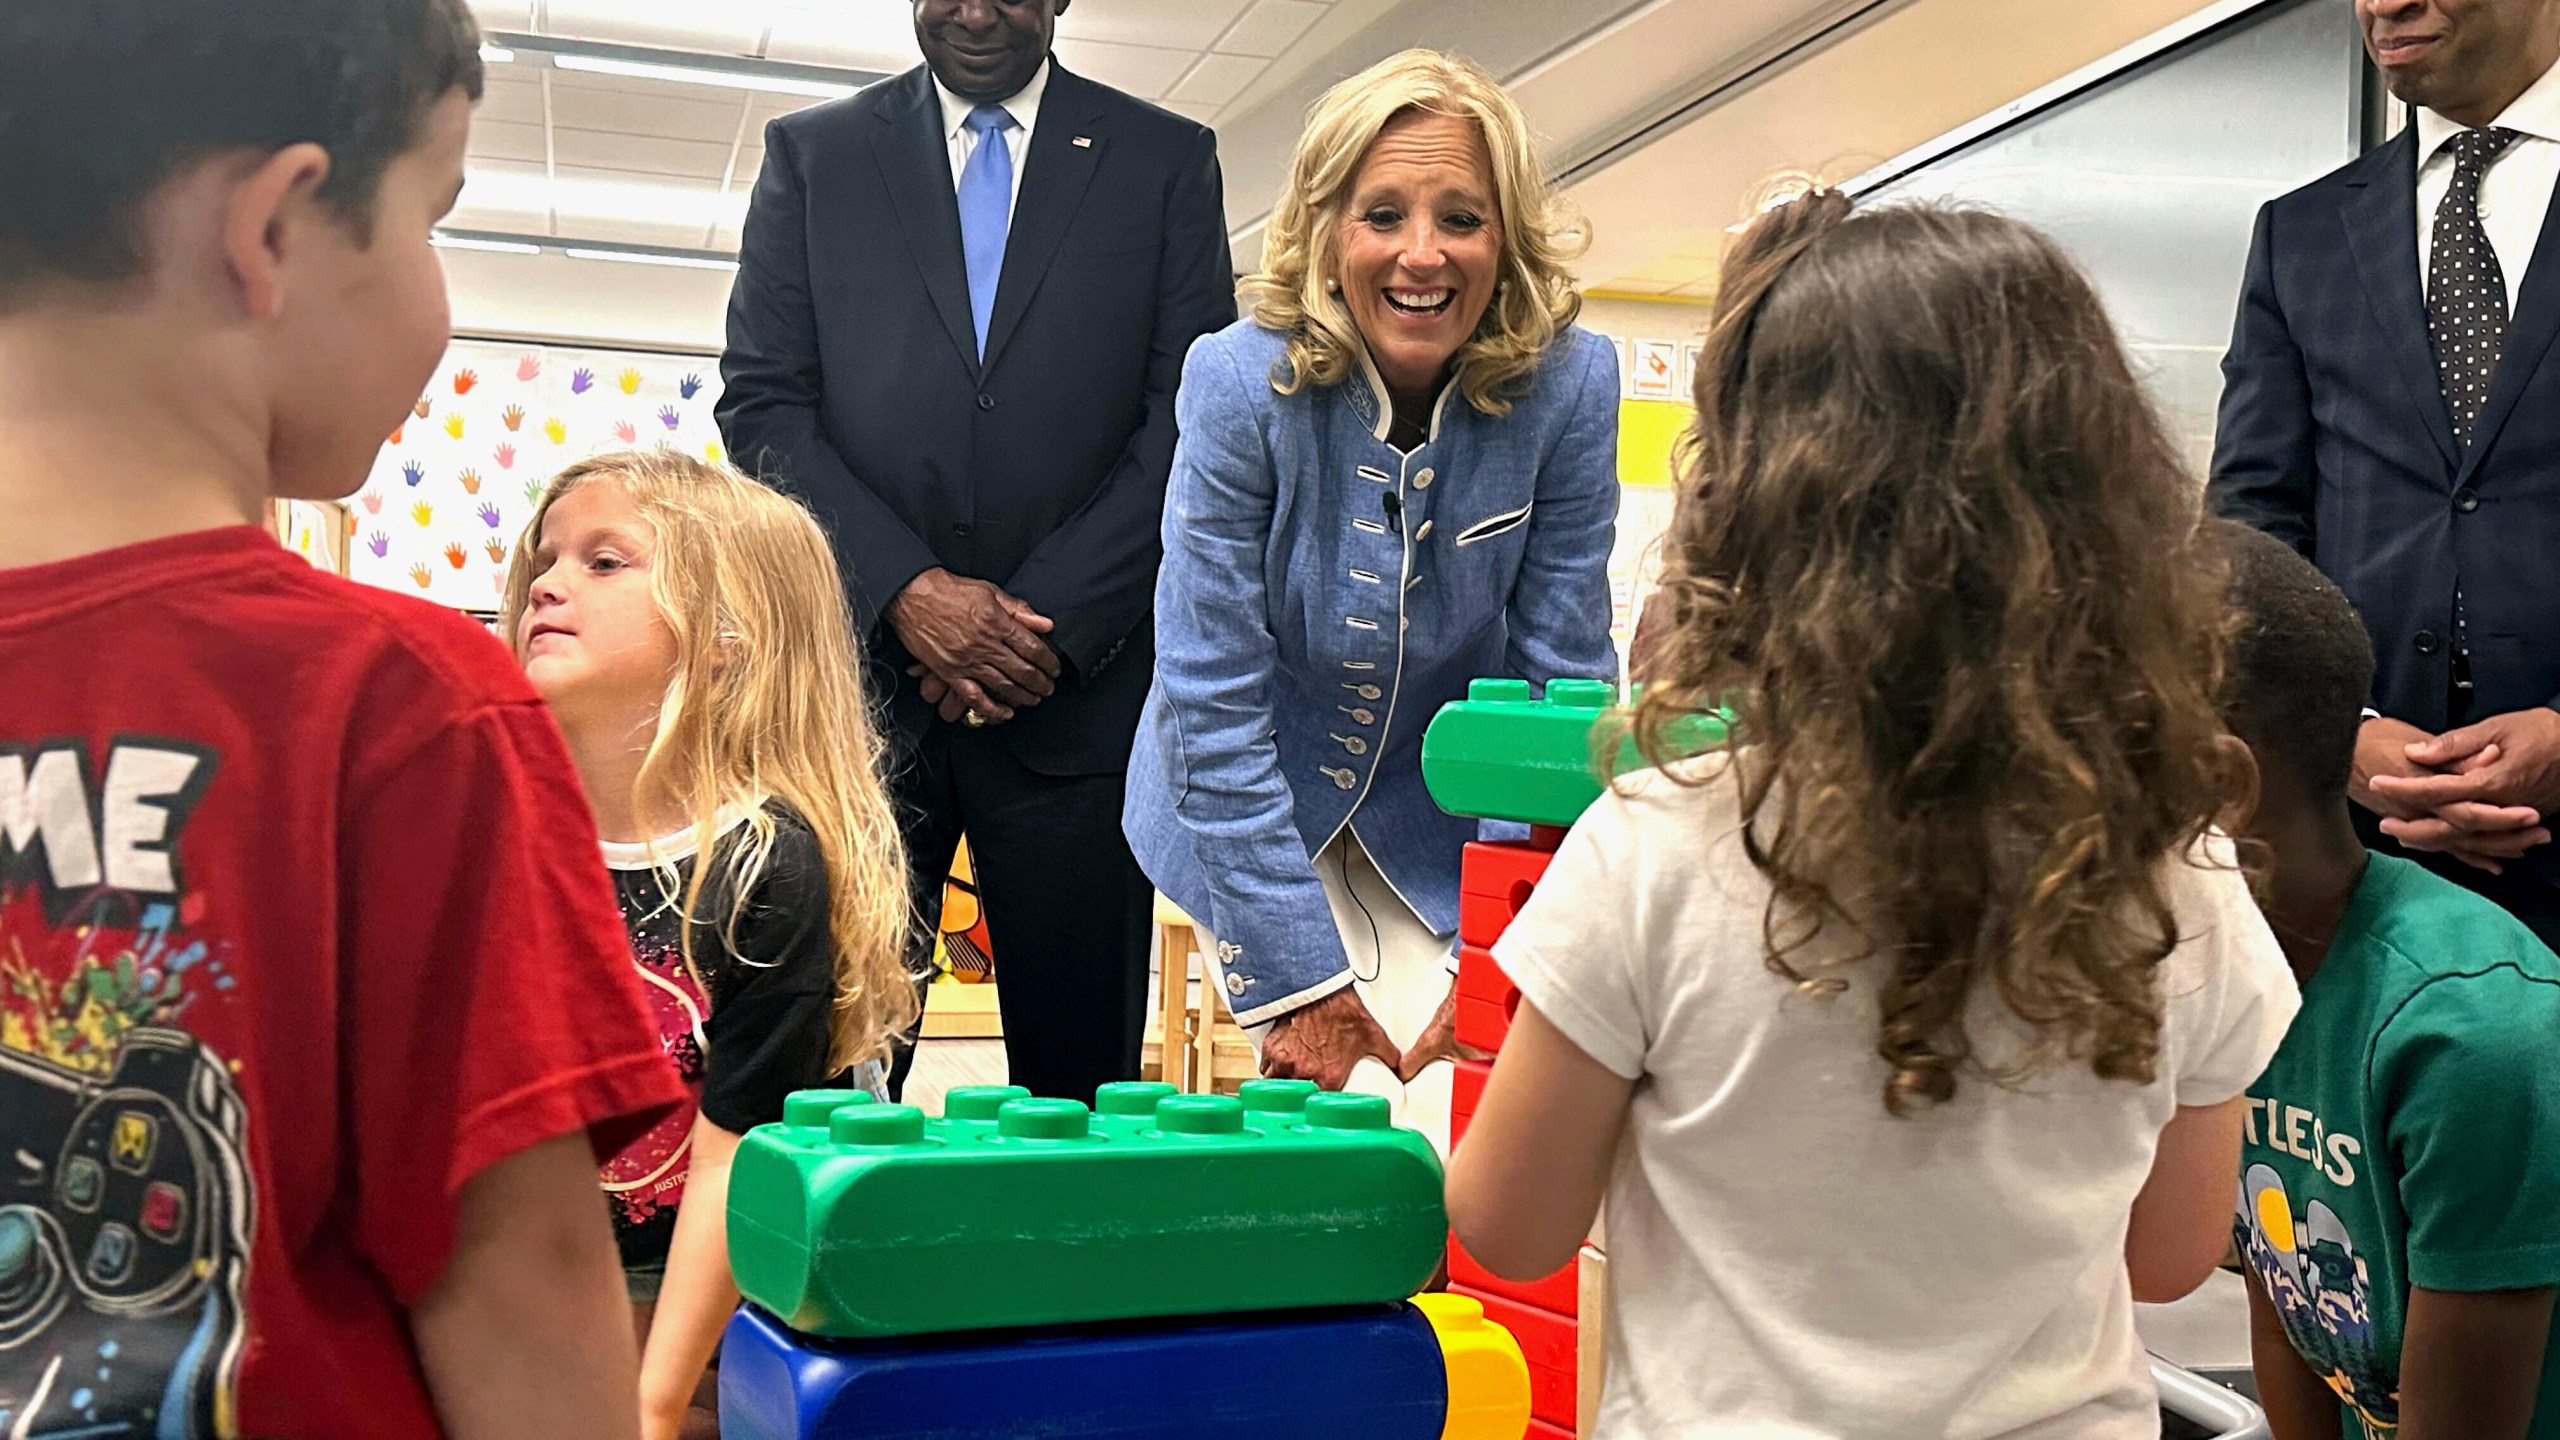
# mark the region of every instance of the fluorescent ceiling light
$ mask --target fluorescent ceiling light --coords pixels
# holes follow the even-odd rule
[[[484,64],[501,64],[512,63],[516,57],[514,51],[497,45],[484,44],[480,47],[479,54]]]
[[[840,98],[857,93],[859,86],[740,71],[631,61],[572,54],[553,54],[553,68],[570,71],[819,98]]]
[[[730,272],[735,273],[739,267],[736,261],[686,256],[577,248],[569,248],[564,252],[570,259],[589,260]]]
[[[430,243],[437,248],[453,250],[517,255],[540,255],[540,247],[526,243],[433,235]]]

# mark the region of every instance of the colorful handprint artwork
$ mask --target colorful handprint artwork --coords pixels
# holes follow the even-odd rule
[[[713,418],[721,382],[704,358],[456,340],[426,394],[419,396],[386,441],[364,485],[344,508],[360,522],[342,549],[348,573],[360,580],[479,610],[498,602],[516,539],[541,504],[552,472],[589,454],[653,443],[720,462],[727,456]],[[484,574],[493,590],[478,589]]]

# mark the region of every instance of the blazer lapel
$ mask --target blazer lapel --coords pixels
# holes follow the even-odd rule
[[[919,67],[900,82],[909,92],[879,112],[883,123],[873,140],[874,157],[933,306],[973,375],[980,372],[973,317],[970,309],[956,192],[950,173],[948,152],[929,70]]]
[[[2517,303],[2491,389],[2474,431],[2473,442],[2462,469],[2461,482],[2470,483],[2560,333],[2560,200],[2548,210],[2531,262],[2516,293]]]
[[[1108,140],[1097,127],[1104,114],[1090,85],[1053,63],[1015,205],[989,331],[985,368],[992,370],[1050,268],[1058,247],[1074,219]]]
[[[2349,252],[2408,396],[2444,460],[2448,478],[2460,464],[2430,340],[2418,266],[2416,207],[2416,138],[2411,128],[2378,154],[2357,188],[2342,204]]]

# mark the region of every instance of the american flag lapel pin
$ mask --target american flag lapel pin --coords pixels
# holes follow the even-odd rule
[[[1091,148],[1093,143],[1090,137],[1081,135],[1074,138],[1073,145],[1079,148]]]

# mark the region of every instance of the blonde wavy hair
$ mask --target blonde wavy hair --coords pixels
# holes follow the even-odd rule
[[[1473,122],[1482,133],[1490,161],[1502,242],[1499,287],[1475,333],[1455,356],[1454,379],[1464,397],[1485,415],[1507,415],[1514,386],[1534,370],[1547,348],[1578,316],[1582,303],[1566,264],[1589,246],[1582,217],[1548,185],[1527,122],[1507,91],[1467,60],[1422,48],[1400,53],[1336,85],[1313,107],[1266,234],[1262,268],[1240,282],[1245,305],[1258,324],[1288,336],[1288,349],[1271,382],[1282,395],[1343,382],[1366,349],[1343,297],[1326,289],[1338,261],[1338,234],[1363,160],[1390,123],[1411,113],[1441,115]]]
[[[731,469],[668,450],[607,453],[573,465],[549,482],[515,548],[505,586],[505,635],[516,642],[537,568],[536,553],[550,507],[575,489],[599,483],[619,487],[654,529],[652,594],[678,655],[635,786],[635,799],[669,797],[687,813],[699,863],[679,898],[671,865],[664,873],[680,909],[683,959],[696,978],[695,929],[708,923],[734,958],[737,928],[771,856],[777,826],[766,802],[787,804],[811,830],[824,862],[835,964],[833,1063],[839,1067],[878,1057],[913,1018],[917,1000],[903,961],[910,921],[902,839],[883,779],[884,744],[863,696],[858,645],[832,550],[819,524],[797,503]],[[724,808],[747,817],[744,842],[728,848],[722,868],[728,914],[703,915]]]

